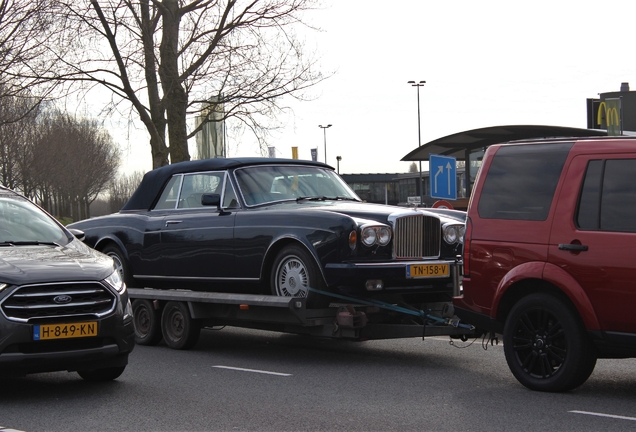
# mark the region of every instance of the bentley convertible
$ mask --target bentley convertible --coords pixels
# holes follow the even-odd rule
[[[255,158],[219,158],[171,164],[148,172],[131,198],[118,213],[76,222],[68,227],[83,231],[88,245],[111,256],[128,286],[306,297],[308,307],[324,307],[334,298],[326,293],[407,303],[449,301],[459,285],[458,257],[462,248],[465,212],[389,206],[362,202],[330,166],[318,162],[283,159]]]

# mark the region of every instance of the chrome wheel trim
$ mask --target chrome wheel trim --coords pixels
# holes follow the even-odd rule
[[[288,256],[278,265],[276,276],[276,294],[280,296],[295,297],[301,297],[305,298],[308,296],[309,276],[307,268],[303,261],[299,258],[295,256]]]

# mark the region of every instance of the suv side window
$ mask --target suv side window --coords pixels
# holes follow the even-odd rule
[[[480,217],[488,219],[529,220],[539,221],[546,220],[551,206],[556,188],[566,159],[573,144],[569,143],[557,144],[538,144],[505,147],[501,147],[494,156],[486,177],[479,202],[478,211]]]
[[[633,177],[633,173],[636,172],[636,159],[615,159],[613,160],[594,160],[589,162],[586,172],[576,216],[576,223],[578,228],[584,230],[594,230],[628,232],[636,232],[636,219],[634,215],[636,211],[636,181]]]

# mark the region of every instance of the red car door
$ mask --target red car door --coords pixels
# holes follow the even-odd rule
[[[636,314],[633,309],[636,304],[636,181],[633,176],[636,171],[636,154],[622,154],[601,155],[575,155],[567,167],[566,180],[560,193],[549,245],[549,262],[556,264],[572,276],[584,290],[595,311],[602,330],[613,332],[636,333]]]

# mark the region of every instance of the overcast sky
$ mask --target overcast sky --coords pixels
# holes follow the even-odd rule
[[[295,114],[285,119],[286,128],[274,134],[272,141],[277,157],[291,157],[291,146],[298,146],[300,159],[311,159],[311,148],[318,148],[318,161],[324,161],[324,134],[319,125],[333,124],[326,132],[327,162],[336,167],[336,156],[341,156],[340,173],[391,173],[408,171],[410,163],[399,160],[418,145],[417,90],[406,81],[427,81],[420,91],[422,144],[453,133],[488,126],[518,124],[543,124],[586,128],[586,98],[598,97],[598,93],[618,91],[622,82],[630,82],[632,90],[636,90],[636,32],[634,28],[636,0],[571,0],[529,1],[467,0],[445,1],[413,0],[326,0],[323,9],[311,13],[308,20],[323,32],[307,34],[307,46],[317,49],[323,71],[335,74],[312,90],[316,100],[292,104]],[[124,170],[145,170],[151,169],[150,148],[137,137],[125,152]],[[248,135],[238,142],[230,142],[229,156],[261,156]],[[114,134],[118,141],[125,134]]]

